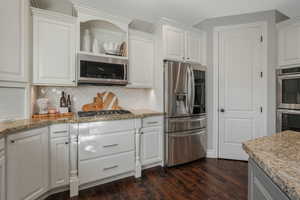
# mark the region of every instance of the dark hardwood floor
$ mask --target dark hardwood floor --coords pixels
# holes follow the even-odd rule
[[[141,179],[128,178],[89,189],[80,192],[80,196],[74,199],[83,200],[247,200],[247,162],[211,159],[207,159],[198,161],[185,165],[177,167],[164,169],[162,168],[155,168],[144,171]],[[64,192],[50,197],[46,200],[68,200],[68,192]]]

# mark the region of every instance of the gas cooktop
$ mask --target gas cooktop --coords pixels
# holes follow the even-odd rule
[[[102,116],[106,115],[123,114],[131,114],[131,112],[127,110],[102,110],[100,111],[93,111],[85,112],[79,111],[78,114],[79,117],[85,117]]]

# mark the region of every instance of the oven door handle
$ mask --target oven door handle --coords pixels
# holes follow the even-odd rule
[[[282,74],[284,75],[278,75],[278,79],[282,80],[285,79],[291,79],[300,78],[300,74],[290,74],[286,75]]]

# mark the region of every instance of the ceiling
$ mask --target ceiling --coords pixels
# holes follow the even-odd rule
[[[299,15],[300,5],[300,0],[73,0],[71,1],[82,3],[105,11],[135,19],[139,19],[146,20],[153,23],[163,17],[169,18],[188,25],[193,25],[205,19],[210,18],[233,15],[275,9],[290,17],[294,17]]]

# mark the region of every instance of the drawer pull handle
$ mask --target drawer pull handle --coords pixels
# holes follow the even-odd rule
[[[104,145],[103,148],[107,148],[114,147],[118,146],[118,144],[112,144],[110,145]]]
[[[66,133],[68,132],[65,130],[61,131],[56,131],[52,132],[55,134]]]
[[[110,167],[104,168],[103,167],[103,171],[105,171],[117,168],[120,166],[117,165],[115,165]]]
[[[155,121],[157,122],[149,122],[146,124],[157,124],[159,122]]]

